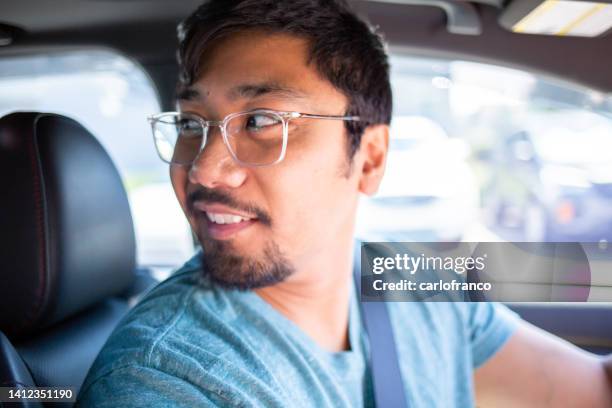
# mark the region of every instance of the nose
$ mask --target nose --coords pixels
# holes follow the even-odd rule
[[[208,133],[206,144],[194,160],[189,171],[189,181],[193,184],[199,184],[208,188],[236,188],[241,186],[245,182],[247,175],[247,170],[234,161],[228,148],[225,144],[219,127],[210,127]]]

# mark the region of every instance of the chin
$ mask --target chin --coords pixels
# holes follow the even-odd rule
[[[272,243],[265,244],[259,256],[247,256],[236,250],[231,241],[220,241],[207,239],[202,242],[203,246],[202,262],[204,277],[209,279],[211,283],[230,289],[247,290],[255,289],[274,285],[285,280],[295,272],[294,266],[284,256],[278,247]]]

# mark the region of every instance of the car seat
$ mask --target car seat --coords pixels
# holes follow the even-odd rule
[[[127,196],[118,172],[109,156],[93,135],[77,122],[61,115],[35,112],[19,112],[0,117],[0,386],[73,387],[76,394],[97,354],[116,325],[129,308],[130,298],[155,282],[145,271],[136,269],[135,237]],[[40,403],[24,403],[20,406],[40,406]]]

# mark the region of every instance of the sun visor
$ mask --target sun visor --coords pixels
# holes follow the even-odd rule
[[[589,1],[567,0],[514,0],[502,12],[499,22],[503,27],[516,33],[561,36],[588,37],[598,37],[612,30],[612,0]]]
[[[481,21],[474,5],[467,1],[451,0],[370,0],[377,2],[384,3],[399,4],[411,6],[428,6],[441,8],[445,13],[447,17],[447,29],[451,34],[468,35],[480,35],[482,32]],[[489,2],[496,3],[502,0],[488,0]],[[487,1],[487,0],[478,0],[477,2]]]

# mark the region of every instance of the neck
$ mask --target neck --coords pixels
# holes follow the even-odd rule
[[[286,317],[292,321],[323,349],[333,352],[348,350],[350,346],[348,331],[350,296],[352,281],[352,241],[348,244],[320,251],[319,255],[306,257],[289,279],[276,285],[255,290],[259,296]]]

